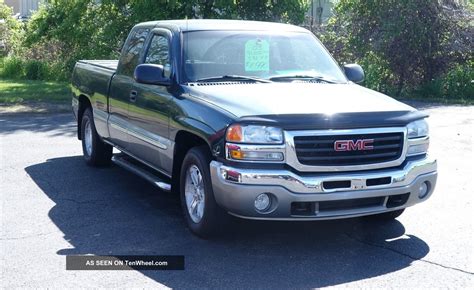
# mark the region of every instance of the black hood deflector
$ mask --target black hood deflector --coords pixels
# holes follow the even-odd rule
[[[428,117],[428,114],[418,111],[389,111],[385,112],[361,112],[337,113],[329,115],[325,114],[304,114],[282,115],[273,115],[245,116],[241,118],[236,122],[250,124],[265,124],[279,127],[285,130],[315,130],[338,129],[372,128],[389,127],[402,127],[413,121]]]

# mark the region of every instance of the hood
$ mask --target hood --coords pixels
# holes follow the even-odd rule
[[[352,83],[342,84],[294,83],[222,84],[217,83],[198,85],[188,87],[191,95],[226,110],[237,117],[271,115],[286,115],[319,114],[329,115],[343,113],[380,112],[403,111],[415,111],[415,109],[380,93],[374,91]]]

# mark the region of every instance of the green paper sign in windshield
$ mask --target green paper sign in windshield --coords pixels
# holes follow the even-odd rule
[[[269,45],[268,41],[264,40],[256,39],[258,40],[250,40],[246,42],[245,47],[245,71],[269,71]]]

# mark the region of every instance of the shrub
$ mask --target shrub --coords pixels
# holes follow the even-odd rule
[[[445,98],[453,99],[474,100],[474,60],[463,65],[459,65],[450,70],[446,75],[443,80],[442,88],[443,92]]]
[[[392,96],[395,92],[394,87],[390,85],[393,81],[394,77],[388,66],[387,62],[382,59],[374,53],[370,52],[370,53],[359,61],[359,63],[363,68],[365,73],[365,77],[364,86],[369,88]]]
[[[6,57],[8,58],[4,58],[1,64],[0,71],[0,75],[5,78],[17,79],[22,78],[23,78],[23,62],[20,58],[14,57]]]
[[[432,80],[417,87],[410,91],[407,97],[412,97],[434,99],[445,101],[453,101],[457,102],[462,101],[469,101],[470,104],[474,99],[474,75],[473,62],[462,65],[458,65],[451,69],[443,76]]]
[[[5,58],[0,58],[0,77],[4,78],[13,79],[43,80],[52,81],[69,81],[70,77],[70,70],[61,62],[54,62],[30,59],[24,59],[16,57],[7,57]]]
[[[438,78],[422,84],[410,90],[409,92],[405,93],[404,97],[408,98],[415,97],[421,99],[432,99],[441,100],[444,98],[443,93],[443,80],[442,78]]]
[[[48,74],[48,67],[46,63],[40,61],[34,60],[29,60],[24,63],[24,77],[29,80],[43,80]]]
[[[59,62],[54,62],[49,64],[48,69],[48,73],[46,77],[46,80],[57,81],[70,81],[71,73],[72,70],[65,66],[63,63]]]

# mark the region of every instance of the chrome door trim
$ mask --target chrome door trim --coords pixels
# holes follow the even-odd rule
[[[170,144],[170,140],[168,139],[135,126],[130,126],[129,129],[128,134],[147,143],[148,143],[163,150],[166,150]]]
[[[152,145],[163,150],[167,150],[171,144],[171,140],[152,133],[141,128],[132,125],[128,122],[123,121],[119,118],[112,115],[109,119],[109,122],[112,127],[134,137]]]
[[[121,118],[117,117],[112,114],[112,115],[109,116],[109,120],[108,121],[109,125],[115,129],[116,129],[123,132],[124,133],[128,134],[127,123],[126,121]]]
[[[106,123],[108,115],[108,113],[99,109],[93,109],[93,116],[95,117],[95,121],[99,120],[105,123]]]
[[[356,129],[330,130],[312,130],[290,131],[285,131],[286,154],[286,163],[295,169],[302,172],[330,172],[353,171],[357,171],[375,169],[400,166],[405,161],[408,146],[407,137],[407,131],[406,127],[384,127],[382,128]],[[403,148],[400,157],[396,160],[386,162],[369,164],[357,165],[329,166],[313,166],[301,164],[297,157],[294,140],[294,137],[301,136],[314,136],[347,135],[370,134],[379,134],[382,133],[403,133]]]

